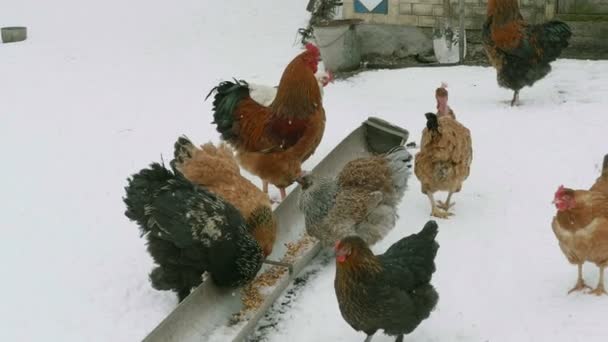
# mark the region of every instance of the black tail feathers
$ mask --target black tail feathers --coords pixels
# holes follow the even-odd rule
[[[429,112],[425,114],[426,119],[427,117],[427,121],[426,125],[427,129],[433,131],[437,131],[439,125],[438,124],[438,119],[436,114]]]
[[[418,234],[418,235],[427,237],[434,240],[436,236],[438,233],[438,224],[433,220],[429,220]]]
[[[149,168],[142,169],[140,172],[131,176],[128,180],[128,185],[125,187],[126,195],[123,200],[127,207],[125,214],[129,219],[138,222],[143,235],[150,230],[147,227],[147,221],[145,217],[146,209],[154,199],[158,191],[170,180],[175,178],[175,175],[169,170],[159,163],[152,163]]]
[[[235,121],[234,112],[237,106],[242,99],[249,95],[249,87],[246,81],[234,79],[234,82],[228,81],[222,82],[211,90],[205,99],[215,93],[213,104],[213,116],[214,120],[212,123],[216,125],[216,129],[221,135],[224,140],[229,141],[235,138],[235,134],[232,129]]]

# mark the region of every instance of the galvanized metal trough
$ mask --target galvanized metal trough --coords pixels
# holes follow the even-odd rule
[[[253,332],[258,322],[273,303],[300,272],[317,254],[321,249],[319,243],[312,243],[299,253],[294,263],[292,273],[285,272],[265,294],[262,304],[247,314],[246,318],[235,324],[230,323],[233,315],[240,312],[243,307],[241,296],[243,289],[221,289],[207,281],[194,291],[167,316],[143,341],[148,342],[161,342],[242,341]],[[359,127],[353,131],[324,158],[311,172],[326,176],[335,176],[347,162],[356,158],[386,152],[392,147],[405,144],[409,135],[408,131],[378,118],[370,117]],[[297,205],[300,190],[297,186],[275,210],[279,226],[277,238],[273,252],[268,259],[281,260],[287,251],[286,243],[295,241],[301,238],[305,232],[304,218]],[[264,272],[269,268],[264,266],[259,274]]]

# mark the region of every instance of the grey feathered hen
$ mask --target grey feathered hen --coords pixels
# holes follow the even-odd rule
[[[407,181],[411,173],[412,161],[412,155],[402,146],[398,146],[384,155],[360,158],[353,160],[346,164],[337,177],[333,179],[307,174],[296,180],[302,187],[302,192],[299,199],[299,207],[305,216],[306,229],[308,234],[320,240],[324,246],[332,246],[337,240],[350,235],[356,235],[362,238],[367,244],[372,245],[382,239],[395,225],[397,217],[397,206],[401,200],[407,186]]]

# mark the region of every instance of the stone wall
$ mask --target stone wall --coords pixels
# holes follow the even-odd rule
[[[403,25],[421,27],[438,27],[444,20],[451,20],[452,26],[458,26],[459,8],[459,0],[388,0],[388,13],[355,13],[355,0],[343,0],[343,15],[345,19],[357,18],[365,20],[366,23]],[[556,9],[556,0],[520,0],[520,6],[522,14],[530,23],[539,23],[555,17]],[[486,13],[487,0],[465,0],[465,29],[480,29],[485,19]]]

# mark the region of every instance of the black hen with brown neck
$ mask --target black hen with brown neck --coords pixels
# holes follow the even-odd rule
[[[346,322],[357,331],[362,331],[367,334],[366,342],[371,341],[372,336],[379,330],[383,330],[387,335],[397,336],[396,341],[403,341],[403,336],[415,330],[421,322],[430,316],[438,301],[439,295],[430,282],[436,268],[434,262],[439,246],[435,239],[438,232],[438,227],[435,221],[429,221],[420,232],[401,239],[390,247],[384,254],[375,256],[363,240],[356,236],[347,237],[336,243],[336,268],[335,289],[341,313]]]

